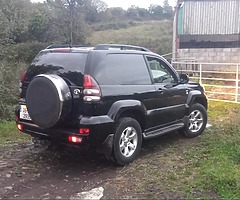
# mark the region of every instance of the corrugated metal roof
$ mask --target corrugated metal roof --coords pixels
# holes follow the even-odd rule
[[[200,34],[204,35],[213,34],[236,34],[240,33],[240,0],[222,0],[218,1],[214,0],[210,1],[197,1],[185,1],[182,8],[182,29],[181,33],[185,35],[188,34]]]

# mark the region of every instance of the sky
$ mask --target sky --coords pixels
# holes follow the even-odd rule
[[[106,4],[107,2],[108,7],[123,7],[121,8],[126,9],[130,7],[132,6],[130,5],[134,5],[143,8],[147,8],[152,4],[156,4],[161,5],[163,4],[163,0],[101,0],[104,1]],[[176,2],[176,0],[169,0],[169,4],[172,6],[175,6]],[[46,0],[30,0],[33,2],[43,2]]]

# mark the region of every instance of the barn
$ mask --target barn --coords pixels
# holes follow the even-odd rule
[[[175,14],[174,23],[173,50],[173,61],[190,61],[216,63],[240,63],[240,0],[178,0]]]

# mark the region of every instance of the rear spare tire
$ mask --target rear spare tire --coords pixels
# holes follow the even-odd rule
[[[56,125],[60,121],[67,117],[71,111],[72,107],[72,97],[71,92],[66,82],[60,77],[56,75],[48,75],[42,74],[33,78],[31,82],[28,87],[26,95],[26,102],[28,111],[31,118],[34,123],[40,127],[45,129],[50,128]]]

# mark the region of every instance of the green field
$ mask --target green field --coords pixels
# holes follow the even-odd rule
[[[93,32],[91,36],[87,38],[88,43],[92,45],[107,43],[127,44],[136,45],[142,46],[148,48],[156,53],[163,54],[172,53],[172,21],[165,21],[152,21],[140,22],[136,25],[124,29],[99,31]]]

